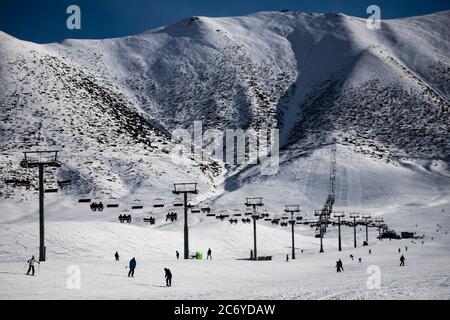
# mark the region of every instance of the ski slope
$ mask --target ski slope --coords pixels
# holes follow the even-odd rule
[[[424,242],[407,240],[376,241],[377,229],[369,229],[369,247],[361,247],[364,236],[364,228],[358,227],[358,248],[353,249],[353,228],[343,226],[343,251],[338,253],[336,227],[330,227],[324,239],[325,253],[319,253],[319,239],[314,238],[315,230],[307,226],[296,226],[296,261],[285,262],[285,254],[291,254],[291,230],[258,220],[257,235],[259,256],[272,255],[273,261],[244,261],[235,259],[248,258],[253,242],[252,225],[239,223],[235,225],[199,214],[190,214],[190,252],[212,250],[214,260],[175,260],[175,250],[183,254],[183,222],[181,209],[177,209],[180,219],[173,223],[165,222],[165,213],[174,208],[152,210],[158,222],[153,226],[145,225],[141,219],[148,214],[143,210],[132,211],[133,224],[120,224],[117,220],[120,209],[106,209],[101,213],[92,213],[86,204],[78,204],[61,196],[48,196],[46,231],[47,261],[40,265],[39,275],[32,278],[25,275],[24,263],[32,255],[38,253],[38,227],[36,210],[25,205],[6,208],[3,201],[1,211],[10,215],[2,214],[0,257],[0,282],[2,299],[268,299],[448,299],[450,295],[448,271],[450,238],[446,232],[450,229],[448,180],[439,181],[432,172],[422,172],[391,165],[389,172],[382,161],[362,159],[346,147],[338,146],[337,194],[336,211],[370,213],[375,217],[383,217],[390,227],[398,231],[410,231],[425,235]],[[262,180],[260,176],[251,176],[239,187],[208,202],[215,212],[235,212],[233,208],[245,211],[243,204],[246,196],[262,196],[269,213],[281,215],[285,204],[299,203],[307,219],[312,219],[313,208],[319,208],[324,199],[322,188],[326,193],[329,155],[328,148],[313,153],[310,157],[281,169],[279,175]],[[368,273],[366,269],[373,264],[381,269],[381,289],[367,290]],[[66,269],[74,264],[81,269],[81,288],[70,290],[66,285],[70,275]],[[133,256],[137,258],[138,264],[134,280],[127,278],[126,262]],[[163,288],[163,267],[169,267],[174,275],[174,287]],[[334,264],[338,258],[343,259],[345,273],[335,273]],[[407,260],[407,267],[399,268],[399,247]],[[115,262],[113,255],[116,249],[121,256],[121,262]],[[350,253],[355,256],[354,262],[349,257]],[[299,168],[297,172],[290,171],[294,167]],[[360,256],[363,263],[356,262]],[[372,255],[367,254],[370,247]]]

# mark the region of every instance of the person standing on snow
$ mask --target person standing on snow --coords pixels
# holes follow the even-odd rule
[[[118,261],[119,261],[119,256],[118,251],[116,251],[115,256],[115,260]]]
[[[171,269],[165,268],[164,269],[165,273],[166,285],[167,287],[171,287],[172,274],[170,270]]]
[[[180,252],[176,251],[176,255],[177,261],[179,258],[179,253]]]
[[[29,275],[30,271],[33,273],[30,275],[34,276],[35,272],[34,263],[36,263],[40,264],[40,262],[35,259],[34,255],[33,254],[32,258],[27,261],[27,263],[29,266],[28,270],[26,274],[27,275]]]
[[[130,261],[129,264],[129,270],[130,268],[128,275],[128,277],[134,277],[134,271],[136,267],[136,261],[134,256]]]
[[[212,261],[212,255],[211,254],[212,252],[210,248],[209,248],[207,252],[207,260],[210,258]]]
[[[402,255],[400,258],[400,266],[405,266],[405,260],[406,260],[404,256]]]
[[[343,266],[341,259],[340,259],[336,262],[336,266],[337,272],[339,272],[344,271]]]

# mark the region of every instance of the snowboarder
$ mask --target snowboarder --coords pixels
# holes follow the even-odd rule
[[[30,271],[33,273],[30,275],[34,276],[35,272],[34,263],[36,263],[40,264],[40,262],[35,259],[34,255],[33,254],[32,258],[27,261],[27,263],[29,266],[28,270],[26,274],[29,275]]]
[[[405,266],[405,260],[406,260],[404,256],[402,255],[400,258],[400,266]]]
[[[177,261],[179,258],[179,253],[180,252],[176,251],[176,255]]]
[[[171,286],[172,274],[170,270],[171,269],[165,268],[164,269],[165,272],[166,286],[169,287]]]
[[[115,255],[115,260],[118,261],[119,261],[119,255],[117,250],[115,254],[114,257]]]
[[[128,275],[128,277],[134,277],[134,271],[136,267],[136,261],[134,256],[130,261],[129,264],[129,270],[130,268]]]
[[[207,260],[210,258],[212,261],[212,255],[211,254],[212,252],[210,248],[209,248],[207,252]]]

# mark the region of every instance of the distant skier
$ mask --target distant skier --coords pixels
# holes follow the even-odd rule
[[[136,260],[134,256],[130,261],[129,264],[129,270],[130,268],[128,275],[128,277],[134,277],[134,271],[136,267]]]
[[[171,269],[165,268],[164,269],[165,272],[166,286],[169,287],[171,286],[172,274],[170,270]]]
[[[358,262],[361,263],[362,263],[362,258],[360,256]]]
[[[209,248],[207,252],[207,260],[210,258],[212,261],[212,254],[211,256],[212,252],[210,248]]]
[[[351,254],[350,253],[350,257],[352,261],[354,260],[354,256]]]
[[[36,263],[40,264],[40,262],[35,259],[34,255],[33,254],[32,258],[27,261],[27,263],[29,266],[28,270],[26,274],[29,275],[30,271],[33,273],[30,275],[34,276],[35,272],[34,264]]]
[[[176,251],[176,255],[177,261],[179,259],[179,255],[180,255],[178,251]]]
[[[398,253],[402,252],[401,251],[400,247],[398,250]]]
[[[372,252],[370,248],[369,250],[369,254],[370,256]]]
[[[400,266],[405,266],[405,260],[406,260],[404,256],[402,255],[400,258]]]
[[[344,270],[343,265],[341,259],[340,259],[336,262],[336,266],[337,272],[345,271]]]
[[[118,261],[119,261],[119,255],[117,250],[115,254],[114,257],[115,255],[115,260]]]
[[[408,247],[406,245],[405,247],[405,251],[408,251]]]
[[[287,254],[286,257],[286,262],[289,262],[289,254]]]

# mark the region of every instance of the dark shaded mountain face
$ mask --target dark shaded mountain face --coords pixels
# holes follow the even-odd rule
[[[403,158],[438,159],[448,163],[450,152],[450,72],[449,39],[450,15],[448,11],[425,16],[383,21],[381,30],[368,30],[365,20],[338,14],[310,14],[290,12],[263,12],[243,17],[225,18],[190,18],[175,24],[130,37],[102,40],[68,40],[59,44],[39,45],[18,40],[0,32],[0,77],[2,177],[25,177],[28,172],[17,167],[21,151],[39,147],[63,149],[65,158],[65,169],[58,172],[58,179],[71,178],[79,182],[68,189],[73,193],[124,193],[146,188],[166,188],[173,180],[190,178],[203,183],[206,190],[215,190],[227,173],[219,163],[205,163],[194,157],[186,157],[182,165],[173,162],[170,153],[174,145],[170,138],[172,131],[178,128],[191,128],[194,121],[202,121],[204,128],[279,128],[286,153],[306,149],[311,150],[329,142],[331,135],[338,137],[338,141],[360,153],[390,162]],[[12,190],[2,185],[2,196],[8,197]]]

